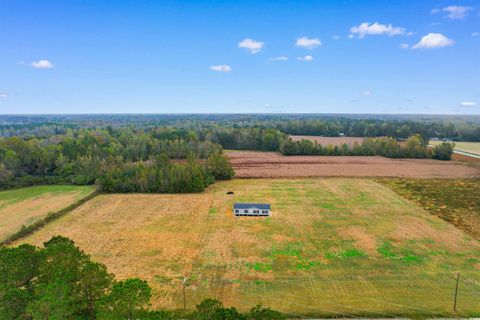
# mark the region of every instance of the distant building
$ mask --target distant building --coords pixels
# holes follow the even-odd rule
[[[234,206],[233,211],[235,216],[270,216],[271,210],[270,204],[252,203],[235,203]]]

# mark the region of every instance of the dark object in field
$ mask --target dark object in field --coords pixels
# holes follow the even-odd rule
[[[233,191],[229,191],[225,194],[232,195],[235,193]]]

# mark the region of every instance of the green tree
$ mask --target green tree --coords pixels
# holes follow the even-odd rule
[[[433,159],[442,160],[451,160],[454,150],[455,145],[454,143],[442,142],[434,147],[432,151],[432,155]]]
[[[234,178],[234,171],[227,157],[219,151],[216,151],[209,155],[206,162],[206,170],[213,175],[216,180],[228,180]]]
[[[209,298],[204,300],[201,303],[196,306],[196,309],[193,313],[191,318],[194,320],[209,320],[213,319],[214,316],[218,310],[223,309],[223,303],[216,299],[214,299]]]
[[[134,278],[135,279],[128,279],[114,284],[110,293],[99,302],[100,312],[99,319],[119,319],[123,320],[125,319],[130,320],[139,319],[139,317],[148,308],[151,295],[151,290],[146,281]]]
[[[79,275],[78,293],[80,302],[82,302],[83,316],[88,319],[95,319],[96,315],[96,306],[99,300],[103,298],[112,285],[114,278],[113,274],[108,273],[105,265],[88,261],[81,269]]]
[[[35,319],[63,319],[76,318],[95,319],[96,315],[95,306],[98,300],[102,298],[110,287],[114,277],[107,272],[105,266],[92,262],[88,256],[76,246],[72,240],[59,235],[44,243],[44,249],[39,252],[39,265],[33,300],[29,303],[28,310]]]
[[[36,247],[29,245],[22,245],[15,248],[0,248],[0,319],[21,319],[26,318],[26,306],[33,298],[34,284],[34,280],[38,273],[38,253]]]
[[[282,320],[287,318],[279,312],[266,307],[264,307],[261,305],[257,305],[251,309],[246,318],[249,320]]]

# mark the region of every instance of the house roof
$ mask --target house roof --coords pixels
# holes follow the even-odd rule
[[[235,203],[234,205],[234,209],[252,209],[252,208],[264,210],[270,210],[270,204],[254,203]]]

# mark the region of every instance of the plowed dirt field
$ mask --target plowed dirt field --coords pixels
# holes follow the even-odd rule
[[[243,178],[275,178],[298,177],[393,177],[416,178],[480,178],[480,167],[457,161],[442,161],[426,159],[393,159],[381,157],[337,156],[284,156],[275,152],[239,151],[225,151],[235,169],[236,177]]]

